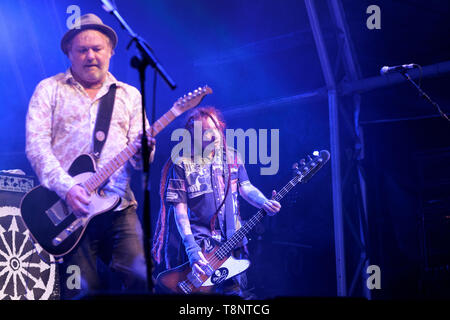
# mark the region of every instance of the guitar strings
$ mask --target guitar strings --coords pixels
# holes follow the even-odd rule
[[[209,263],[215,270],[216,268],[216,263],[220,262],[224,258],[217,257],[217,254],[221,254],[218,252],[221,251],[225,257],[226,256],[224,252],[231,250],[239,242],[235,240],[242,235],[244,229],[245,233],[246,233],[250,230],[255,226],[264,215],[264,212],[261,208],[248,222],[231,237],[229,241],[220,246],[218,250],[214,252],[213,257]],[[299,175],[290,180],[276,195],[275,200],[280,200],[297,184],[301,181],[302,175]],[[247,229],[251,224],[251,227]],[[257,217],[261,215],[262,217]],[[242,237],[246,236],[244,234]],[[255,219],[256,221],[252,220]]]
[[[226,242],[215,251],[212,258],[208,263],[214,270],[218,267],[217,263],[221,262],[227,255],[228,251],[232,250],[237,243],[242,240],[246,233],[252,229],[265,215],[265,211],[261,209],[241,228]],[[279,201],[299,183],[307,175],[300,173],[292,179],[278,192],[273,199]],[[323,166],[322,159],[318,159],[319,161],[319,165],[316,165],[309,169],[307,173],[315,172]],[[187,279],[188,284],[193,287],[193,284]]]

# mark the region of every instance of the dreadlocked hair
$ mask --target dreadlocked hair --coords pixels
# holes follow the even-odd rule
[[[165,193],[167,188],[169,171],[173,164],[172,158],[170,156],[164,165],[161,171],[161,177],[159,189],[160,203],[160,212],[158,218],[153,241],[152,255],[155,261],[159,264],[161,263],[161,253],[163,246],[167,225],[168,225],[165,201]],[[188,116],[185,127],[191,134],[191,138],[193,135],[194,125],[195,121],[210,118],[221,133],[224,150],[226,150],[226,143],[224,134],[226,126],[226,124],[220,111],[214,107],[210,106],[206,106],[204,107],[199,107],[191,111]],[[215,223],[216,213],[211,222],[211,226]]]
[[[186,123],[185,128],[186,129],[193,134],[193,130],[195,121],[204,119],[209,118],[212,120],[216,127],[221,133],[223,135],[226,128],[226,124],[220,111],[214,107],[210,106],[206,106],[204,107],[200,107],[193,110],[189,113],[188,119]]]

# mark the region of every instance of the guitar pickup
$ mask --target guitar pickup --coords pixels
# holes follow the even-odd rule
[[[205,281],[201,279],[202,274],[195,272],[194,271],[193,269],[187,276],[188,280],[197,288],[201,286],[204,282]],[[214,273],[214,269],[208,264],[206,265],[201,267],[202,269],[205,273],[208,278]]]
[[[202,265],[202,270],[205,272],[208,277],[212,275],[214,272],[214,270],[209,263],[207,265],[203,266]]]
[[[192,283],[195,288],[197,288],[201,286],[203,281],[202,281],[197,273],[193,271],[191,271],[187,276],[188,280]]]

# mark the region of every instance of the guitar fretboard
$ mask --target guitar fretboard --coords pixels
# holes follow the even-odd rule
[[[221,260],[230,254],[230,253],[257,224],[262,220],[267,213],[261,208],[257,213],[250,218],[239,230],[234,233],[232,237],[223,244],[214,254]],[[302,180],[303,176],[301,175],[297,175],[286,184],[276,195],[273,199],[279,201]]]
[[[276,195],[273,199],[279,201],[300,182],[305,183],[329,160],[330,155],[328,151],[322,150],[319,157],[310,160],[310,162],[297,171],[296,176],[289,181]],[[262,209],[261,209],[244,224],[239,230],[234,233],[232,237],[225,242],[215,253],[216,257],[221,260],[228,256],[231,252],[242,240],[264,217],[267,213]]]
[[[109,177],[121,167],[131,158],[138,152],[138,148],[135,144],[135,142],[130,142],[123,150],[106,164],[102,167],[97,170],[95,174],[94,174],[84,182],[85,188],[90,192],[92,192],[102,185]],[[170,109],[151,126],[146,132],[154,137],[173,121],[177,116],[174,112]]]

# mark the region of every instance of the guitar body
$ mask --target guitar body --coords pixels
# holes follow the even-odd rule
[[[194,274],[188,262],[185,263],[175,268],[164,271],[157,276],[156,283],[157,287],[164,292],[169,293],[187,294],[196,293],[208,293],[212,291],[214,286],[243,272],[250,266],[250,261],[245,259],[236,259],[230,255],[226,256],[222,259],[219,259],[216,254],[221,245],[211,238],[206,241],[206,245],[202,250],[202,252],[209,263],[210,264],[202,269],[207,273],[204,275],[198,274]]]
[[[116,196],[102,196],[97,192],[91,193],[91,202],[88,209],[89,215],[82,218],[77,218],[69,209],[65,202],[54,192],[42,186],[37,186],[27,193],[22,200],[21,205],[21,216],[31,235],[41,246],[46,252],[57,257],[60,257],[72,251],[78,243],[91,219],[97,215],[113,209],[120,203],[120,197]],[[75,159],[69,169],[68,173],[74,178],[77,183],[83,183],[96,172],[96,167],[93,158],[89,155],[83,154]]]

